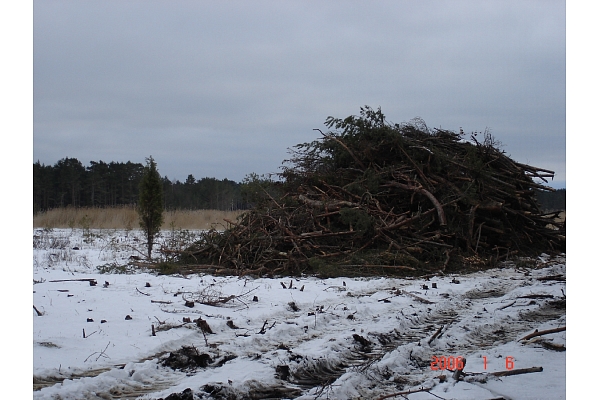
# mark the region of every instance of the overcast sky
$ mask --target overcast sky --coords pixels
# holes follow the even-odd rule
[[[241,181],[248,173],[277,173],[291,146],[319,138],[314,128],[323,129],[327,116],[342,117],[358,114],[361,106],[381,107],[388,120],[398,124],[419,116],[431,127],[467,132],[489,130],[504,145],[502,149],[515,160],[557,172],[553,187],[566,187],[566,54],[565,1],[457,1],[55,1],[33,1],[34,121],[33,160],[52,165],[65,156],[77,158],[87,167],[90,160],[143,162],[150,154],[156,159],[160,174],[183,181],[189,175]]]

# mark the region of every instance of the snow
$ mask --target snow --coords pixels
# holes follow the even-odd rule
[[[285,398],[374,399],[398,392],[432,389],[405,395],[408,399],[566,399],[566,351],[549,350],[542,344],[566,345],[566,331],[520,341],[528,333],[566,326],[565,281],[537,279],[566,273],[566,259],[541,255],[534,265],[482,271],[466,275],[442,275],[428,279],[356,278],[318,279],[314,277],[242,278],[204,275],[168,276],[136,271],[128,274],[99,273],[98,266],[124,265],[132,255],[139,255],[141,232],[135,231],[34,230],[33,271],[33,303],[42,316],[32,309],[34,386],[43,387],[33,392],[34,399],[138,398],[155,400],[191,388],[196,398]],[[164,359],[186,345],[211,358],[207,367],[181,371],[163,365]],[[466,357],[465,377],[457,383],[449,370],[432,370],[433,357]],[[482,379],[483,374],[509,370],[542,366],[542,372]],[[206,320],[213,333],[203,333],[195,322],[183,323],[183,318]],[[74,279],[95,279],[98,284],[92,287],[88,281]],[[194,308],[185,306],[185,300],[194,300]],[[232,296],[226,303],[214,301]],[[431,339],[441,326],[441,335]]]

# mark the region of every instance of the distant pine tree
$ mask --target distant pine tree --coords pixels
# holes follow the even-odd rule
[[[146,159],[146,164],[139,188],[139,198],[137,210],[139,217],[139,223],[146,237],[147,241],[148,259],[151,259],[152,251],[155,237],[160,231],[161,226],[164,220],[163,212],[164,208],[162,182],[154,160],[151,156]]]
[[[551,192],[536,191],[536,196],[542,210],[549,212],[551,211],[566,210],[566,189],[558,189],[557,191]]]

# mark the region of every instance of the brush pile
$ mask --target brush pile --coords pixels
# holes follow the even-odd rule
[[[516,162],[504,154],[488,132],[470,134],[470,140],[465,140],[464,134],[440,129],[430,130],[420,118],[405,124],[389,124],[380,110],[361,107],[361,115],[340,119],[329,117],[325,124],[330,130],[317,140],[295,146],[280,175],[281,181],[272,185],[275,190],[265,191],[263,201],[252,210],[242,215],[224,232],[209,231],[191,248],[180,254],[180,261],[223,272],[240,274],[259,273],[341,275],[402,274],[411,275],[494,266],[500,261],[515,257],[535,257],[542,253],[565,252],[565,226],[555,222],[556,213],[542,214],[535,197],[536,190],[553,191],[542,183],[553,177],[554,172]]]

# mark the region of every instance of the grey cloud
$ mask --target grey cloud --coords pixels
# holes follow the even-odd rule
[[[311,129],[320,127],[327,116],[343,117],[357,113],[362,105],[380,106],[391,121],[402,122],[421,115],[429,125],[449,129],[482,130],[489,126],[515,158],[541,161],[541,167],[552,164],[564,178],[565,120],[565,7],[562,1],[536,2],[425,1],[421,2],[275,2],[225,2],[191,1],[175,2],[49,2],[35,1],[34,6],[34,158],[50,164],[69,154],[82,160],[106,159],[141,161],[151,152],[156,157],[162,174],[184,180],[188,173],[241,180],[245,174],[275,172],[286,155],[285,148],[318,137]]]

